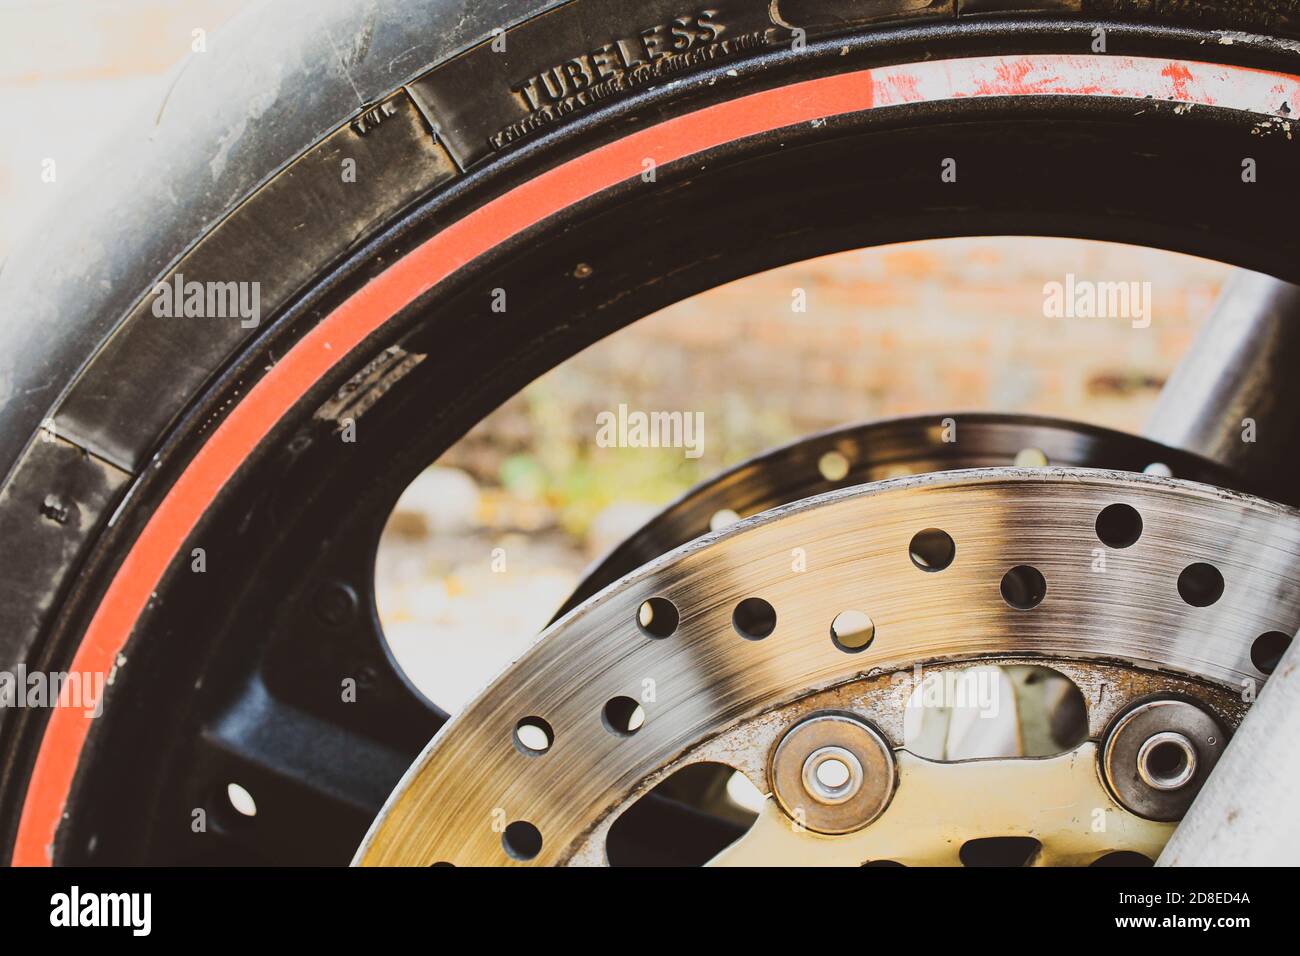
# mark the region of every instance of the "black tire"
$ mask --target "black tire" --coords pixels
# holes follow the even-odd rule
[[[391,261],[483,203],[598,144],[713,101],[865,65],[1002,51],[1086,51],[1098,21],[1105,21],[1112,51],[1206,59],[1298,73],[1300,56],[1279,38],[1300,37],[1300,0],[1263,3],[1084,0],[1082,13],[1061,15],[1039,1],[935,2],[921,16],[834,0],[780,3],[783,23],[771,20],[768,0],[722,0],[698,11],[660,0],[501,0],[467,5],[435,0],[364,4],[313,1],[269,5],[238,21],[185,65],[142,137],[101,160],[103,188],[67,200],[42,234],[12,254],[0,273],[0,533],[6,568],[0,579],[0,664],[68,670],[111,579],[163,497],[231,407],[330,311]],[[525,380],[621,324],[722,279],[850,245],[967,231],[977,219],[998,227],[1152,242],[1235,261],[1291,279],[1300,276],[1295,235],[1263,235],[1265,221],[1288,222],[1298,200],[1264,184],[1248,201],[1146,197],[1146,179],[1115,187],[1150,214],[1141,226],[1098,210],[1086,190],[1046,215],[1029,182],[1021,205],[1008,207],[995,188],[966,194],[961,208],[903,209],[907,193],[864,193],[881,213],[874,224],[821,212],[815,227],[778,230],[771,221],[819,194],[822,202],[852,183],[799,165],[746,166],[748,148],[730,144],[708,165],[736,171],[734,181],[664,170],[662,180],[680,200],[723,195],[730,218],[683,222],[618,190],[573,207],[547,227],[564,242],[538,250],[536,231],[497,248],[482,263],[506,268],[539,300],[487,333],[472,312],[431,329],[432,293],[357,346],[358,361],[325,374],[259,447],[287,474],[323,425],[311,415],[342,383],[369,368],[374,401],[395,406],[435,394],[413,383],[393,388],[409,369],[364,363],[406,335],[424,335],[454,357],[428,350],[447,409],[366,499],[380,514],[408,477],[508,394],[507,383]],[[727,32],[765,38],[702,59],[667,83],[628,89],[530,129],[517,125],[528,95],[511,91],[539,71],[565,64],[649,29],[663,42],[710,43]],[[189,859],[104,833],[82,792],[121,734],[96,726],[77,764],[77,779],[52,851],[55,861]],[[232,322],[195,328],[151,314],[151,291],[180,272],[191,280],[259,282],[262,310],[255,328]],[[0,846],[12,854],[48,714],[6,709],[0,716]],[[111,691],[110,710],[155,723],[167,715],[134,698],[132,669],[155,676],[175,661],[143,646],[145,636],[169,633],[161,624],[137,628],[124,678]],[[1159,135],[1179,154],[1235,118],[1207,110],[1205,120],[1162,118]],[[1258,138],[1241,122],[1219,144],[1233,163],[1245,141],[1267,158],[1290,158],[1288,140]],[[466,269],[437,292],[440,307],[480,299],[490,287]],[[584,247],[607,250],[595,279],[575,285],[571,267]],[[1097,127],[1070,147],[1105,158],[1105,110],[1095,110]],[[223,494],[245,518],[263,504],[232,484]],[[630,236],[603,212],[619,205],[640,227]],[[276,861],[336,860],[333,845],[319,855],[269,854]],[[427,704],[412,692],[396,712],[422,715]],[[640,276],[637,303],[621,301],[619,285]],[[764,185],[790,180],[790,207]],[[1191,162],[1178,173],[1193,187],[1204,169]],[[214,645],[204,644],[185,665],[200,669]],[[413,720],[416,747],[437,722]],[[351,158],[362,175],[346,183],[339,170]],[[789,26],[801,24],[808,46],[791,45]],[[157,813],[168,797],[155,793],[140,812]],[[803,129],[786,137],[795,147],[820,133]],[[156,604],[191,608],[180,591]],[[908,116],[902,127],[918,131],[927,117]],[[307,516],[277,499],[274,513]],[[18,862],[40,862],[29,843]],[[375,791],[391,785],[385,763]],[[507,52],[491,49],[498,28]],[[918,137],[906,149],[936,148]],[[757,239],[780,234],[780,248]],[[992,105],[984,118],[1006,122]]]

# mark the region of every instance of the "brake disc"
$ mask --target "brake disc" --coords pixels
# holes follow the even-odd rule
[[[1132,434],[1047,416],[976,413],[955,416],[928,415],[868,422],[815,434],[752,458],[701,483],[662,510],[593,567],[554,616],[554,621],[600,590],[649,561],[709,531],[760,512],[835,489],[880,480],[940,471],[1019,464],[1100,468],[1161,474],[1250,492],[1237,475],[1219,463]]]
[[[393,793],[357,854],[359,864],[603,863],[610,826],[642,795],[687,764],[714,760],[736,768],[768,797],[756,823],[717,863],[957,863],[967,842],[988,836],[1033,838],[1039,863],[1089,863],[1117,849],[1156,855],[1266,675],[1252,660],[1252,642],[1270,631],[1293,633],[1299,623],[1300,512],[1211,486],[1153,476],[1066,468],[1011,468],[901,478],[832,492],[764,512],[659,557],[564,616],[430,743]],[[1081,688],[1087,712],[1087,738],[1063,755],[940,763],[906,749],[902,712],[926,676],[972,662],[1049,664]],[[849,771],[842,782],[822,783],[816,771],[831,760]]]

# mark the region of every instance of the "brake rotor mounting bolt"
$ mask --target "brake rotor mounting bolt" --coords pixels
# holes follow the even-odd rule
[[[1194,777],[1198,759],[1194,746],[1185,735],[1174,732],[1161,732],[1148,737],[1139,748],[1137,759],[1138,773],[1142,780],[1155,789],[1167,791],[1177,790],[1189,783]]]
[[[885,810],[892,798],[895,785],[895,764],[889,744],[871,725],[851,714],[826,712],[806,718],[787,731],[773,753],[769,773],[773,794],[784,811],[811,831],[831,835],[853,832],[868,825]]]
[[[846,802],[859,792],[863,783],[863,769],[861,763],[851,751],[839,746],[827,746],[814,751],[803,763],[802,778],[807,794],[820,803],[831,806]]]
[[[1176,821],[1185,813],[1222,752],[1226,742],[1225,733],[1215,717],[1194,703],[1182,698],[1148,700],[1133,707],[1116,719],[1107,735],[1101,756],[1105,780],[1116,800],[1129,811],[1152,820]]]

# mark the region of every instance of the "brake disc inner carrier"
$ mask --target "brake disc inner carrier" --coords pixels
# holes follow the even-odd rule
[[[1089,864],[1119,850],[1156,857],[1266,676],[1251,656],[1258,637],[1300,626],[1300,512],[1211,485],[1126,472],[1050,467],[976,469],[886,480],[830,492],[770,509],[655,558],[567,613],[430,743],[390,798],[357,854],[358,863],[396,865],[603,864],[611,825],[650,789],[690,763],[721,762],[744,774],[765,798],[753,827],[713,860],[721,864],[958,864],[969,841],[995,836],[1036,840],[1035,864]],[[913,753],[903,731],[908,702],[924,681],[970,664],[1051,666],[1082,692],[1086,728],[1078,745],[1054,756],[942,761]]]

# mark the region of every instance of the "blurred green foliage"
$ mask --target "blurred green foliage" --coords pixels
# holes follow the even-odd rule
[[[503,457],[497,477],[502,487],[513,496],[543,501],[555,511],[557,523],[568,533],[582,538],[598,515],[610,505],[629,502],[662,506],[721,471],[797,436],[789,416],[781,412],[755,410],[744,394],[729,391],[701,409],[647,407],[636,403],[635,393],[620,399],[638,410],[704,412],[704,444],[701,458],[687,458],[681,448],[639,448],[599,447],[596,443],[596,414],[603,409],[593,404],[590,392],[552,373],[531,384],[514,400],[524,409],[530,441],[527,448],[513,451]]]

